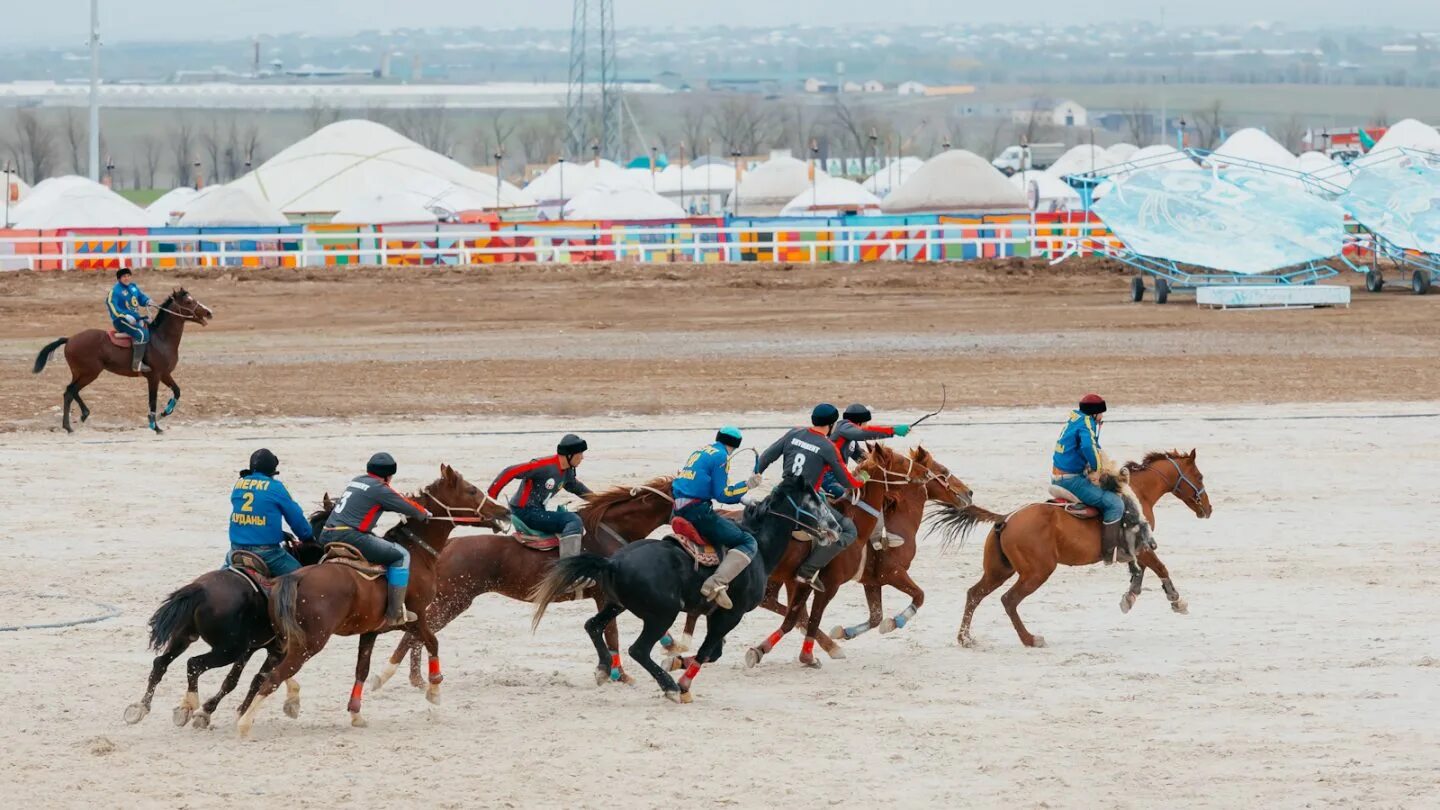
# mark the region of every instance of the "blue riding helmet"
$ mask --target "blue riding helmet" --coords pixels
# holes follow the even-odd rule
[[[719,429],[716,435],[716,441],[733,449],[739,448],[743,439],[741,431],[738,427],[730,426],[726,426]]]

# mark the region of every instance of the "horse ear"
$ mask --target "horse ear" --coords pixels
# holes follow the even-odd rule
[[[447,464],[442,463],[440,466],[442,478],[448,482],[452,482],[455,480],[456,476],[454,469]]]
[[[1197,449],[1193,447],[1188,456],[1193,460],[1197,457]]]
[[[332,510],[334,506],[334,503],[327,492],[322,495],[322,507],[327,510]]]

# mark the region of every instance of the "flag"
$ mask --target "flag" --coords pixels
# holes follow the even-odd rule
[[[1365,128],[1361,127],[1358,132],[1360,143],[1363,149],[1367,152],[1371,150],[1376,145],[1376,140]]]

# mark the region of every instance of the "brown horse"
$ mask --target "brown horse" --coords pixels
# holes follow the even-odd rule
[[[98,378],[103,371],[129,377],[145,376],[148,384],[149,427],[157,433],[162,432],[157,422],[157,391],[161,381],[170,388],[172,395],[160,418],[171,415],[177,407],[181,391],[171,375],[178,364],[179,350],[185,322],[192,321],[204,327],[213,316],[212,311],[194,298],[181,287],[158,305],[158,312],[150,326],[150,342],[144,358],[149,372],[131,371],[131,350],[114,345],[102,329],[87,329],[67,338],[60,338],[45,346],[36,358],[32,373],[41,373],[54,349],[65,345],[65,358],[72,374],[72,380],[64,389],[62,426],[68,432],[73,432],[70,416],[72,401],[80,406],[80,422],[88,420],[90,410],[80,396],[80,391]]]
[[[887,530],[906,539],[905,545],[874,552],[868,541],[878,522],[872,514],[849,502],[842,502],[845,514],[854,521],[860,538],[825,567],[819,575],[824,591],[814,591],[797,583],[793,575],[809,549],[792,547],[771,578],[772,594],[783,584],[787,592],[783,626],[759,645],[747,650],[746,665],[753,667],[799,622],[806,622],[806,635],[799,661],[805,666],[820,667],[813,653],[826,607],[844,583],[857,579],[864,586],[870,610],[870,623],[834,630],[835,637],[852,638],[882,623],[881,587],[888,584],[911,596],[912,604],[890,621],[883,632],[905,626],[923,604],[925,594],[907,573],[917,551],[916,539],[927,501],[935,501],[950,514],[960,514],[973,503],[973,491],[921,446],[905,457],[882,445],[871,445],[859,468],[871,476],[862,491],[862,501],[884,509]],[[973,521],[953,519],[946,529],[958,534],[968,530]],[[806,598],[813,599],[808,617],[805,610]],[[845,657],[838,648],[831,657]]]
[[[477,596],[494,591],[517,601],[531,602],[531,595],[558,559],[556,552],[531,550],[506,534],[455,537],[439,558],[437,591],[429,618],[430,626],[437,632],[470,607]],[[585,525],[582,549],[608,558],[627,543],[643,539],[670,519],[673,503],[670,477],[662,477],[634,487],[621,486],[589,496],[577,512]],[[407,652],[411,653],[410,678],[413,685],[421,687],[419,639],[414,632],[407,632],[380,672],[371,680],[370,689],[379,689],[394,675]],[[605,638],[612,653],[612,666],[597,672],[597,683],[607,679],[630,681],[618,663],[618,631],[613,621],[606,626]],[[602,609],[604,596],[597,586],[587,592]],[[573,593],[557,595],[552,601],[570,601],[576,598]]]
[[[968,590],[966,608],[957,638],[962,646],[974,646],[970,626],[975,609],[984,598],[1018,573],[1019,579],[1002,598],[1002,602],[1024,646],[1045,647],[1044,637],[1030,634],[1018,615],[1018,605],[1047,581],[1059,563],[1071,566],[1091,565],[1101,561],[1100,529],[1098,520],[1077,518],[1056,505],[1039,503],[1025,506],[1005,517],[971,507],[970,518],[996,524],[986,538],[981,579]],[[1212,509],[1193,450],[1185,455],[1177,451],[1149,453],[1140,463],[1126,464],[1130,487],[1149,525],[1154,527],[1153,505],[1167,493],[1184,502],[1198,518],[1210,518]],[[1130,564],[1131,586],[1121,599],[1121,611],[1128,612],[1140,593],[1145,568],[1155,571],[1175,613],[1186,613],[1189,609],[1170,579],[1169,571],[1148,544],[1140,549],[1135,562]]]
[[[241,739],[248,737],[256,716],[265,699],[290,678],[335,635],[359,635],[356,674],[349,704],[352,725],[362,727],[367,724],[360,714],[363,689],[375,640],[379,634],[393,628],[385,626],[386,582],[382,579],[368,579],[348,566],[322,563],[279,578],[271,595],[270,610],[273,626],[284,639],[285,655],[270,671],[236,726]],[[427,621],[428,609],[434,597],[436,560],[446,546],[456,520],[493,520],[507,511],[447,465],[441,465],[441,476],[415,497],[434,517],[420,526],[408,519],[388,535],[411,552],[411,572],[405,604],[418,618],[406,628],[419,633],[431,655],[428,700],[439,703],[441,676],[437,640]],[[447,518],[458,511],[479,514],[479,518]]]

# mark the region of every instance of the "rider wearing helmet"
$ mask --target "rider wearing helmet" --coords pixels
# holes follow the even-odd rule
[[[727,593],[729,583],[745,569],[758,553],[758,545],[754,537],[734,522],[716,515],[712,503],[738,504],[753,486],[759,486],[760,476],[753,473],[747,482],[733,485],[728,484],[728,466],[730,457],[742,444],[742,433],[737,427],[727,426],[718,431],[713,442],[702,447],[690,455],[683,470],[677,475],[672,484],[675,516],[689,521],[706,541],[725,550],[724,557],[716,570],[701,586],[702,595],[726,609],[734,607]]]
[[[231,493],[232,512],[229,524],[229,538],[232,552],[242,550],[256,555],[264,562],[272,576],[280,576],[297,570],[302,566],[281,544],[285,535],[282,522],[288,524],[298,539],[308,542],[314,535],[303,511],[278,478],[279,459],[270,450],[262,448],[251,454],[248,468],[240,471]]]
[[[131,370],[138,373],[144,373],[151,370],[142,363],[149,339],[148,316],[140,308],[151,306],[151,301],[132,280],[131,269],[123,268],[116,271],[116,282],[107,299],[108,311],[116,331],[132,338]]]
[[[417,620],[415,614],[405,609],[405,596],[409,578],[409,552],[401,545],[374,535],[372,531],[383,512],[394,512],[422,523],[432,517],[426,509],[393,489],[390,483],[399,468],[390,453],[380,452],[372,456],[367,464],[366,473],[353,479],[341,495],[326,523],[322,537],[325,543],[342,542],[354,546],[368,561],[387,566],[386,577],[389,586],[386,619],[386,626],[402,625]]]
[[[524,481],[510,501],[512,517],[517,517],[526,526],[536,531],[557,534],[560,539],[560,554],[562,558],[578,554],[581,549],[584,527],[579,515],[561,510],[546,510],[546,502],[560,487],[584,499],[592,491],[577,479],[576,470],[589,446],[583,438],[569,433],[558,442],[555,455],[506,467],[488,488],[489,497],[497,500],[503,488],[513,481]]]
[[[858,478],[850,472],[829,436],[829,430],[838,420],[840,415],[837,407],[824,402],[812,409],[812,426],[793,428],[758,456],[755,471],[761,473],[777,460],[783,458],[784,475],[800,477],[809,486],[818,492],[827,471],[832,472],[850,489],[860,489],[869,476]],[[810,554],[797,570],[797,580],[819,592],[824,590],[817,578],[819,571],[857,539],[857,530],[852,520],[825,503],[824,508],[830,509],[840,528],[840,536],[837,542],[829,545],[813,544]]]
[[[833,428],[830,435],[836,446],[842,460],[848,463],[856,459],[859,454],[859,443],[898,436],[904,438],[910,431],[910,426],[904,424],[892,426],[870,425],[872,417],[870,410],[864,404],[854,403],[846,407],[841,419]],[[883,514],[858,499],[854,505],[875,517],[877,522],[873,542],[875,548],[881,548],[881,538],[887,538],[888,545],[892,547],[903,545],[905,538],[885,532]],[[831,498],[843,497],[845,490],[831,471],[826,474],[822,488]]]
[[[1127,562],[1133,558],[1133,549],[1125,549],[1125,532],[1121,523],[1125,508],[1121,494],[1107,491],[1091,481],[1089,473],[1110,467],[1099,442],[1100,427],[1108,406],[1102,397],[1092,393],[1084,396],[1075,411],[1070,414],[1066,425],[1054,448],[1052,467],[1052,484],[1069,492],[1082,502],[1100,509],[1102,513],[1102,558],[1107,565],[1117,561]]]

